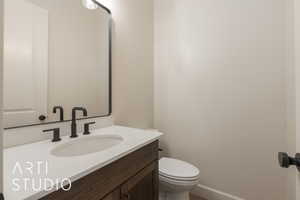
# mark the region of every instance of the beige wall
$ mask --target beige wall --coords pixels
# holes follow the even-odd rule
[[[114,0],[112,1],[107,1],[112,11],[114,25],[113,38],[113,113],[116,124],[118,124],[142,128],[151,128],[153,125],[153,0]]]
[[[166,152],[171,156],[191,162],[201,169],[201,185],[208,186],[211,192],[220,191],[225,192],[230,198],[225,199],[237,199],[231,195],[250,200],[282,200],[286,198],[286,177],[287,171],[279,168],[277,158],[277,151],[287,151],[286,138],[286,80],[285,67],[287,62],[286,13],[287,1],[279,0],[249,0],[245,1],[231,0],[222,1],[218,0],[155,0],[155,102],[155,127],[165,133],[162,144]]]
[[[3,78],[2,80],[3,70],[3,48],[3,1],[1,0],[0,3],[0,194],[2,191],[2,186],[3,188],[2,181],[3,181],[2,174],[2,169],[3,165],[2,154],[3,137],[2,122],[2,100],[3,102],[2,93],[2,84]]]
[[[295,22],[294,20],[295,26],[294,34],[295,42],[295,71],[296,77],[295,81],[296,85],[296,129],[297,133],[296,138],[296,142],[297,152],[300,152],[300,126],[299,128],[300,120],[300,35],[299,37],[300,31],[300,1],[296,0],[294,2],[295,6],[294,8]],[[296,179],[296,195],[297,195],[296,199],[300,199],[300,174],[298,173],[297,172]]]

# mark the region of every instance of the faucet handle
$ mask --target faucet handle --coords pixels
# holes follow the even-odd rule
[[[95,122],[88,122],[90,123],[85,123],[84,126],[84,133],[82,134],[87,135],[91,134],[90,133],[89,129],[90,125],[95,124],[97,123]]]
[[[52,142],[56,142],[61,141],[60,134],[60,129],[59,128],[56,128],[52,129],[45,130],[42,132],[53,132],[53,137]]]

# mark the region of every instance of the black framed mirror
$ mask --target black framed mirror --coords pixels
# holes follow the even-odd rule
[[[5,0],[4,15],[4,66],[3,101],[4,105],[3,112],[4,128],[8,129],[45,124],[71,121],[71,112],[73,107],[83,107],[87,109],[89,115],[83,119],[109,116],[112,111],[111,65],[112,43],[112,22],[110,10],[96,1],[91,0]],[[63,107],[64,115],[60,113]]]

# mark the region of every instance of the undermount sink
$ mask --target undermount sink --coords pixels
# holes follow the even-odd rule
[[[80,138],[61,145],[55,148],[51,151],[51,154],[58,157],[67,157],[80,156],[88,154],[102,151],[110,148],[119,144],[123,141],[123,138],[117,135],[102,135],[100,136],[92,136]]]

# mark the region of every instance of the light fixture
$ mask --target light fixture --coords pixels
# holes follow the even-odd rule
[[[99,7],[95,2],[95,0],[82,0],[83,6],[87,8],[88,9],[94,10],[98,8]]]

